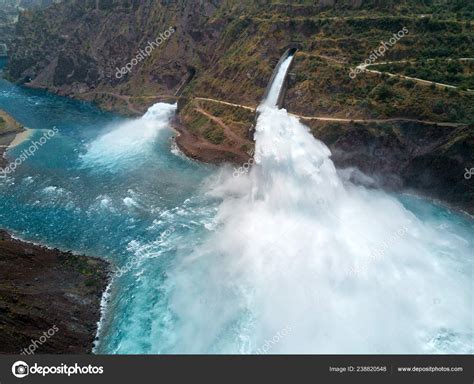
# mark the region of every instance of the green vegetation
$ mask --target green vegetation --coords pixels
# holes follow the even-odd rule
[[[474,26],[471,21],[474,14],[473,2],[434,0],[368,0],[357,4],[352,0],[343,0],[327,5],[309,0],[298,0],[290,3],[273,0],[263,2],[224,0],[209,8],[182,0],[171,2],[152,2],[146,12],[140,5],[135,12],[118,0],[109,0],[108,5],[91,13],[92,3],[75,2],[73,7],[59,6],[38,12],[26,12],[22,17],[18,40],[19,48],[11,62],[10,75],[20,81],[31,73],[39,73],[56,60],[66,69],[57,67],[51,84],[43,84],[47,88],[82,97],[78,89],[87,88],[91,93],[105,91],[130,95],[132,104],[143,108],[153,103],[153,99],[140,97],[144,95],[170,95],[176,90],[190,66],[197,74],[184,91],[183,97],[206,97],[255,107],[260,102],[273,70],[282,52],[291,44],[297,43],[300,47],[291,71],[294,75],[285,100],[288,111],[309,116],[329,116],[355,119],[404,117],[444,122],[470,123],[474,121],[473,97],[461,92],[452,92],[407,80],[361,72],[354,80],[349,77],[350,69],[364,62],[383,41],[388,41],[394,34],[406,27],[408,33],[389,49],[377,61],[413,61],[413,65],[374,68],[458,86],[462,89],[473,88],[472,64],[451,62],[445,59],[474,58]],[[119,81],[104,70],[125,64],[147,38],[168,27],[171,20],[179,31],[159,50],[137,67],[135,71]],[[241,137],[246,136],[253,121],[253,113],[240,108],[224,107],[202,102],[203,108],[220,119]],[[221,140],[222,135],[209,129],[214,123],[191,108],[185,108],[179,113],[192,132],[203,137],[204,132],[215,141]],[[97,98],[98,103],[122,110],[128,107],[123,99]],[[143,14],[144,29],[130,30],[138,14]],[[187,17],[191,12],[194,16],[192,24]]]
[[[456,86],[463,90],[470,89],[474,89],[474,60],[465,61],[441,59],[433,60],[420,60],[415,62],[405,63],[396,63],[386,64],[375,67],[377,70],[397,74],[401,74],[407,76],[440,83]]]
[[[215,116],[221,118],[225,119],[227,121],[244,121],[253,119],[255,116],[255,112],[243,108],[226,105],[221,104],[209,101],[198,101],[202,104],[205,105],[205,109],[210,112]]]
[[[209,119],[205,116],[194,111],[187,116],[191,117],[186,121],[186,125],[189,130],[194,133],[198,133],[202,130],[200,129],[209,122]]]
[[[420,84],[412,80],[367,73],[361,73],[351,80],[348,75],[350,70],[349,65],[332,62],[318,57],[299,54],[296,58],[292,71],[296,73],[296,80],[288,89],[286,100],[286,106],[290,111],[307,116],[327,116],[360,119],[390,118],[399,117],[443,122],[474,123],[474,105],[472,101],[473,95],[453,89],[448,90],[424,84]],[[375,66],[376,70],[380,70],[379,66]]]
[[[224,141],[225,137],[223,128],[219,126],[213,126],[206,128],[203,133],[203,136],[209,141],[214,144],[220,144]]]
[[[22,126],[12,118],[12,117],[2,110],[0,110],[0,135],[15,133],[19,132],[22,130]]]
[[[62,264],[70,267],[82,275],[87,276],[92,278],[96,278],[100,272],[97,266],[97,261],[93,259],[89,258],[85,258],[85,257],[72,254],[67,254],[61,257]]]
[[[183,112],[184,120],[187,129],[191,132],[198,136],[202,136],[204,138],[208,141],[214,144],[222,144],[226,138],[224,132],[223,128],[213,122],[207,117],[201,113],[195,110],[196,105],[190,101],[184,108]]]
[[[413,81],[366,73],[360,74],[353,80],[348,77],[350,69],[364,61],[374,49],[404,27],[410,32],[387,51],[381,61],[441,59],[448,57],[474,57],[474,28],[462,17],[471,15],[471,6],[459,4],[442,7],[441,2],[433,1],[421,5],[414,1],[390,2],[376,5],[366,1],[359,10],[340,5],[336,11],[314,7],[311,2],[304,1],[292,6],[285,6],[275,3],[255,13],[251,6],[242,5],[239,9],[243,16],[233,19],[225,31],[217,50],[221,52],[212,69],[201,68],[186,94],[218,99],[253,106],[259,103],[278,57],[288,44],[295,41],[302,44],[291,71],[296,79],[290,84],[285,102],[290,111],[304,115],[364,118],[380,118],[403,117],[419,119],[468,123],[474,121],[474,110],[470,98],[459,92],[450,93],[448,103],[442,90],[419,84]],[[465,69],[462,75],[456,74],[460,86],[469,88],[471,70]],[[244,115],[223,117],[243,124],[251,121],[250,117]],[[449,104],[439,113],[433,112],[433,106],[441,101]],[[426,80],[438,82],[442,77],[435,76]],[[229,7],[225,12],[236,12],[235,8]],[[219,111],[212,109],[214,115],[221,116]],[[441,16],[440,9],[445,11]]]

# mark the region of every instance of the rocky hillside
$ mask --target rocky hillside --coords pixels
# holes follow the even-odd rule
[[[95,98],[100,104],[128,108],[127,100],[116,95],[128,95],[139,110],[150,104],[157,98],[173,95],[189,73],[197,73],[187,92],[237,102],[258,103],[271,73],[273,66],[290,42],[299,42],[305,56],[299,58],[297,74],[299,108],[318,109],[332,113],[349,110],[360,115],[380,114],[381,109],[371,105],[368,94],[375,84],[362,79],[352,82],[348,75],[350,67],[362,63],[379,44],[404,27],[410,32],[388,51],[384,59],[447,57],[474,57],[472,41],[474,30],[468,21],[474,12],[469,5],[462,5],[458,11],[452,4],[439,10],[434,6],[420,6],[418,1],[381,2],[370,0],[334,1],[302,1],[285,6],[273,1],[260,2],[223,0],[204,1],[192,0],[165,1],[141,0],[70,0],[41,11],[22,13],[16,31],[17,37],[13,43],[9,74],[16,81],[32,80],[31,85],[50,89],[62,94],[85,98]],[[116,72],[137,57],[137,53],[171,26],[177,31],[164,41],[125,75],[117,79]],[[472,111],[463,111],[466,119],[472,119]],[[406,101],[404,93],[394,95]],[[397,112],[386,109],[384,113],[392,115]]]
[[[0,230],[0,353],[7,354],[82,354],[91,352],[100,315],[100,303],[102,294],[108,282],[109,266],[105,261],[38,246],[14,239],[4,231]]]
[[[0,44],[5,44],[9,46],[14,37],[16,23],[20,12],[28,9],[32,10],[45,8],[54,3],[60,2],[62,0],[0,0]]]
[[[472,181],[464,178],[466,164],[474,164],[474,127],[464,126],[457,127],[438,125],[430,125],[416,122],[366,123],[326,123],[306,121],[314,135],[326,143],[330,148],[336,165],[341,168],[358,168],[374,179],[369,184],[375,186],[381,185],[396,190],[403,188],[415,190],[429,196],[437,198],[474,214],[474,187]]]
[[[379,164],[371,151],[382,135],[392,174],[385,182],[391,186],[396,178],[400,185],[417,186],[430,195],[445,197],[458,206],[467,207],[466,201],[472,201],[473,187],[463,176],[465,167],[472,167],[474,110],[473,93],[466,90],[469,73],[462,65],[449,65],[450,74],[437,65],[425,64],[440,59],[452,61],[474,57],[474,6],[468,2],[435,0],[427,2],[412,0],[388,1],[366,0],[303,0],[284,4],[278,1],[190,0],[165,1],[141,0],[69,0],[40,11],[22,13],[17,24],[8,73],[10,79],[70,96],[94,101],[105,108],[132,114],[143,113],[148,106],[160,100],[175,100],[177,90],[183,91],[179,101],[179,113],[174,126],[182,133],[177,142],[188,154],[205,161],[231,161],[239,163],[248,158],[253,145],[251,132],[254,124],[253,108],[259,103],[276,62],[290,43],[299,47],[292,69],[284,106],[291,112],[305,116],[340,118],[339,126],[323,120],[308,120],[314,134],[337,150],[353,154],[345,163],[352,161],[365,171],[374,174],[373,164]],[[380,70],[397,69],[399,75],[422,74],[425,83],[400,76],[374,72],[363,72],[354,77],[350,73],[366,61],[378,63],[397,62]],[[390,43],[382,55],[374,56],[382,43]],[[212,99],[242,105],[246,108],[202,100]],[[429,82],[447,81],[447,87]],[[163,37],[167,29],[174,32]],[[420,171],[425,176],[417,181]],[[391,44],[394,34],[400,34]]]
[[[194,1],[158,2],[150,0],[140,1],[84,1],[80,0],[52,6],[43,12],[22,12],[17,28],[18,39],[14,42],[9,72],[10,78],[20,81],[32,78],[31,85],[50,89],[66,95],[97,99],[105,104],[112,93],[136,96],[149,95],[172,95],[193,65],[209,66],[211,48],[224,26],[223,20],[212,22],[208,20],[215,12],[218,4]],[[177,31],[163,41],[149,53],[148,57],[132,68],[131,72],[120,78],[116,77],[117,69],[125,66],[150,43],[171,27]],[[123,100],[116,97],[117,105]]]

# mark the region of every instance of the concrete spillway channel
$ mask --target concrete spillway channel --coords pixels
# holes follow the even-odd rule
[[[194,77],[196,73],[196,71],[194,67],[188,67],[187,74],[183,79],[176,91],[175,94],[176,97],[180,97],[185,88],[191,81]]]
[[[272,75],[265,91],[263,98],[263,101],[267,99],[272,86],[276,77],[280,70],[281,66],[289,56],[293,56],[296,52],[298,48],[294,46],[288,48],[281,57],[273,71]],[[291,64],[286,73],[282,86],[278,95],[276,104],[278,108],[282,108],[286,92],[288,85],[288,75]]]
[[[271,77],[267,85],[265,92],[261,101],[265,101],[268,97],[272,86],[276,77],[280,70],[281,66],[289,56],[293,56],[300,47],[299,44],[291,44],[286,50],[280,58],[277,64],[274,69]],[[278,108],[282,108],[284,101],[285,96],[288,85],[288,75],[291,65],[288,68],[284,78],[283,83],[278,95],[277,99],[276,104]],[[255,117],[255,122],[253,126],[249,129],[248,136],[249,139],[253,140],[254,132],[259,113],[258,108]]]
[[[187,75],[185,76],[180,84],[177,89],[174,95],[177,99],[177,112],[178,114],[187,102],[187,99],[181,97],[182,94],[187,85],[189,84],[196,74],[196,69],[193,67],[188,67],[187,71]]]

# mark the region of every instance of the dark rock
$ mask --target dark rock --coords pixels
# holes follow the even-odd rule
[[[104,260],[66,253],[13,239],[7,232],[0,230],[0,353],[17,354],[29,347],[36,341],[36,347],[31,347],[34,353],[71,354],[82,354],[91,352],[96,334],[97,324],[100,318],[100,300],[109,280],[109,264]],[[49,330],[51,335],[42,343],[37,341]],[[95,284],[88,284],[89,279],[94,279]]]

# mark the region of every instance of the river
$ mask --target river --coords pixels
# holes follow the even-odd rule
[[[472,283],[474,223],[469,217],[410,193],[395,195],[351,184],[333,165],[328,147],[313,138],[297,119],[271,106],[262,106],[257,126],[256,166],[249,173],[235,177],[231,168],[206,165],[187,159],[174,146],[168,121],[176,111],[174,105],[157,103],[141,118],[129,119],[101,111],[93,105],[18,86],[0,79],[0,107],[35,132],[28,140],[7,152],[11,162],[52,129],[55,133],[6,178],[0,178],[0,226],[24,239],[75,252],[105,258],[119,268],[108,293],[95,352],[116,354],[193,353],[472,353],[473,296]]]

